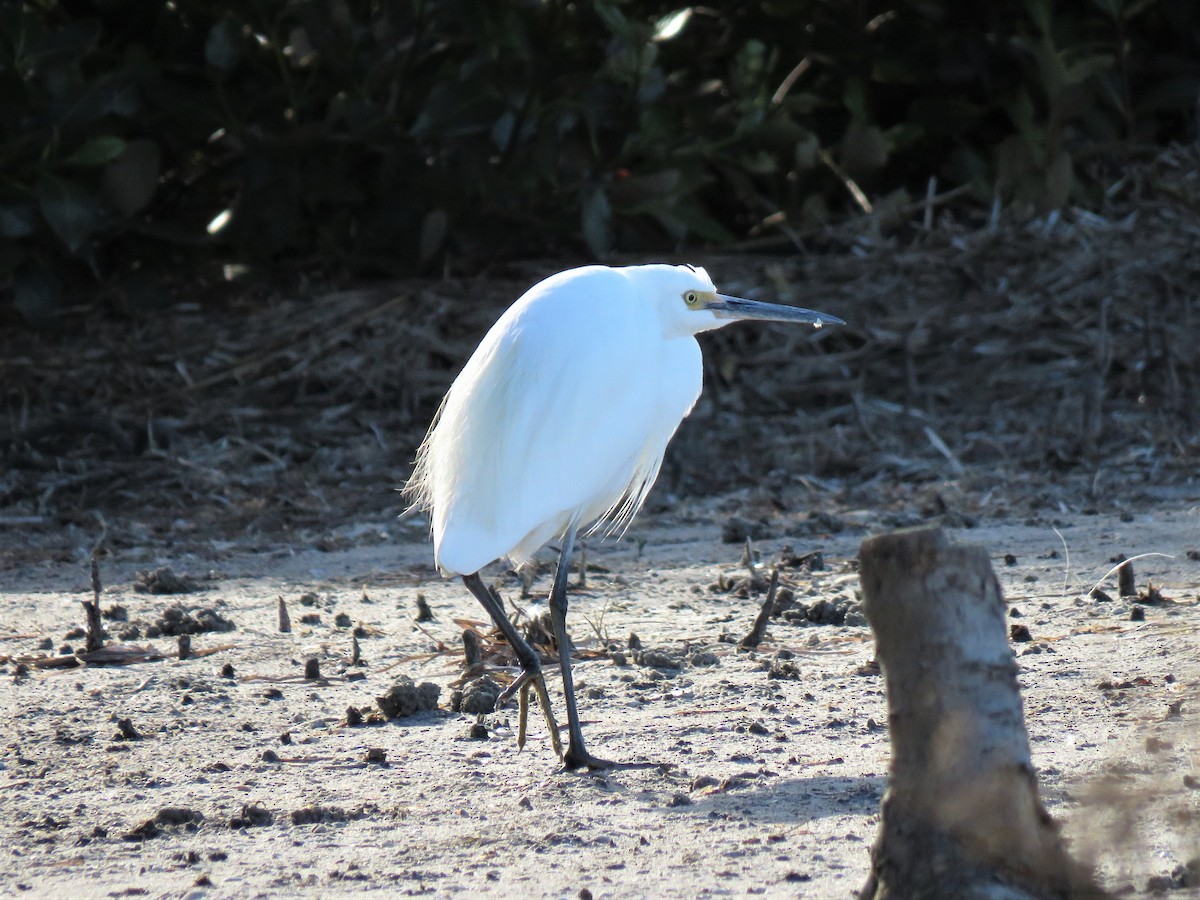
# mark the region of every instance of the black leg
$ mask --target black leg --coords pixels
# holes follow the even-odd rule
[[[496,705],[498,710],[519,691],[519,714],[518,745],[520,749],[524,746],[527,714],[528,692],[531,686],[538,695],[538,701],[545,717],[553,746],[557,755],[562,759],[563,755],[558,729],[551,710],[538,655],[508,618],[498,597],[483,582],[478,573],[462,576],[463,582],[488,613],[516,654],[521,667],[521,673],[498,697]]]
[[[575,697],[570,657],[570,643],[566,628],[566,615],[568,607],[567,586],[570,559],[575,537],[575,528],[570,528],[565,536],[550,598],[550,612],[559,654],[568,718],[569,747],[563,761],[568,769],[585,767],[589,769],[611,768],[615,764],[590,755],[585,748]]]

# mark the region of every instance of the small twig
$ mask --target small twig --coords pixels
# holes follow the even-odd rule
[[[865,213],[869,214],[873,212],[873,206],[862,189],[849,174],[845,172],[832,157],[827,150],[821,149],[819,154],[821,160],[835,175],[843,184],[861,210]]]
[[[739,641],[738,647],[742,649],[752,649],[758,647],[763,639],[773,610],[779,581],[779,571],[777,566],[772,569],[771,577],[766,597],[749,633]]]
[[[81,601],[85,611],[86,621],[85,653],[91,653],[100,649],[103,645],[103,627],[101,621],[100,603],[101,585],[97,559],[93,556],[90,564],[93,601]]]
[[[1069,547],[1065,539],[1057,527],[1051,526],[1057,536],[1062,544],[1064,551],[1065,569],[1064,582],[1062,594],[1062,599],[1065,600],[1070,582],[1070,558]]]
[[[930,426],[924,426],[923,430],[927,438],[931,444],[949,463],[954,474],[961,477],[966,471],[963,464],[938,434]]]
[[[357,637],[352,635],[352,639],[350,663],[351,666],[361,666],[362,663],[360,647]]]
[[[1117,569],[1118,587],[1118,594],[1122,597],[1136,596],[1137,592],[1136,581],[1136,577],[1131,562],[1126,561]]]
[[[470,671],[483,665],[483,656],[478,634],[473,629],[463,629],[462,638],[464,650],[464,669]]]
[[[418,593],[415,600],[416,612],[415,622],[428,622],[434,620],[434,616],[423,593]]]
[[[754,554],[751,539],[748,535],[745,541],[744,550],[741,562],[747,569],[752,584],[758,577],[754,562]]]
[[[795,66],[783,80],[772,97],[770,101],[772,105],[777,105],[781,104],[791,89],[798,80],[811,65],[811,61],[809,57],[805,57]]]
[[[1152,556],[1159,556],[1171,559],[1176,559],[1172,555],[1159,552],[1148,552],[1130,557],[1120,562],[1105,573],[1095,584],[1091,590],[1094,591],[1098,590],[1105,580],[1114,574],[1119,572],[1122,568],[1127,566],[1135,560]],[[1130,573],[1132,576],[1132,567],[1130,566]],[[1136,595],[1136,590],[1132,591]]]
[[[610,600],[606,599],[605,603],[599,613],[594,617],[584,615],[584,619],[594,631],[601,646],[606,647],[611,642],[604,627],[604,621],[610,605]]]

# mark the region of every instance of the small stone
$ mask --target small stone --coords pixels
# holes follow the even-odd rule
[[[1137,604],[1133,604],[1130,609],[1129,618],[1132,621],[1145,621],[1145,608],[1142,606]]]
[[[307,680],[319,680],[321,677],[319,660],[315,657],[311,657],[305,661],[304,672],[304,678]]]
[[[1010,639],[1016,642],[1027,642],[1032,641],[1032,636],[1029,627],[1022,623],[1013,623],[1010,627]]]
[[[377,764],[386,764],[387,754],[383,748],[374,747],[367,750],[366,757],[366,762]]]
[[[235,671],[233,665],[230,663],[225,663],[220,670],[220,676],[226,678],[231,678],[235,677]]]
[[[262,752],[261,756],[262,762],[273,763],[277,763],[280,759],[277,753],[273,750],[268,748]]]

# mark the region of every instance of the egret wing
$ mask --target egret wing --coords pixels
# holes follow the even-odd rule
[[[423,451],[423,486],[432,509],[439,565],[446,571],[469,573],[506,554],[520,560],[572,524],[581,526],[609,513],[632,516],[654,480],[667,442],[699,393],[699,350],[694,340],[667,342],[650,311],[619,272],[599,267],[574,271],[565,283],[544,282],[515,304],[493,327],[454,384]]]

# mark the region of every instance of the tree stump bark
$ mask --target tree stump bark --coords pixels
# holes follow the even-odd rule
[[[985,549],[975,545],[950,545],[940,527],[907,530],[865,540],[859,552],[865,614],[875,634],[878,660],[886,680],[892,760],[878,835],[872,850],[872,872],[859,900],[891,898],[1063,898],[1106,896],[1087,871],[1068,856],[1057,827],[1040,802],[1017,683],[1017,667],[1007,639],[1005,603]]]

